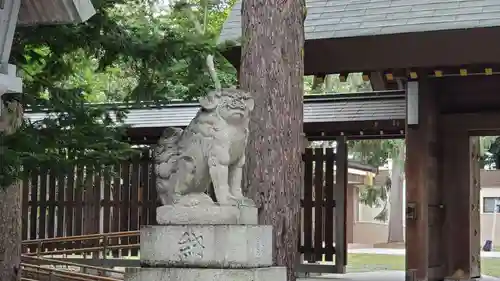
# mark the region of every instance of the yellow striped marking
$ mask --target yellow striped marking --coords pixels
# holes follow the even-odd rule
[[[460,69],[460,75],[463,76],[467,76],[467,70],[465,69]]]
[[[442,77],[443,76],[443,72],[440,70],[435,70],[434,73],[436,77]]]
[[[488,75],[492,75],[493,73],[493,72],[492,68],[485,68],[485,74]]]

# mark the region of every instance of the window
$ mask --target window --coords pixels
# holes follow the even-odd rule
[[[496,208],[496,213],[500,213],[500,197],[484,197],[483,200],[483,213],[493,213]]]

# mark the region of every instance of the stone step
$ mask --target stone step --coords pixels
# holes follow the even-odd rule
[[[261,225],[165,225],[161,226],[146,226],[141,229],[141,265],[152,267],[186,267],[229,268],[245,268],[268,267],[272,266],[272,227]]]
[[[125,281],[287,281],[287,273],[285,267],[269,267],[267,268],[237,269],[213,269],[199,268],[195,269],[191,268],[133,268],[127,269],[125,276]]]

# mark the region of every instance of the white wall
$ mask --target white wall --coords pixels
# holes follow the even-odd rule
[[[354,224],[353,231],[353,243],[368,244],[382,243],[386,242],[388,229],[387,223],[377,221],[373,218],[380,212],[382,208],[371,208],[361,203],[358,203],[358,211],[357,220]],[[481,190],[480,194],[481,230],[480,228],[481,242],[482,245],[487,240],[493,240],[493,244],[500,245],[500,213],[496,213],[496,221],[494,224],[494,214],[488,213],[483,213],[483,197],[500,197],[500,187],[484,186]]]

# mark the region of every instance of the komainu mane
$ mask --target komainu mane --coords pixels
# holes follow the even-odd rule
[[[185,130],[177,128],[167,128],[159,142],[155,152],[157,184],[157,191],[163,205],[196,205],[204,201],[213,203],[212,199],[205,193],[213,193],[219,205],[254,205],[253,201],[243,196],[241,188],[242,176],[242,168],[245,163],[245,149],[247,143],[249,116],[254,107],[254,101],[249,93],[238,89],[224,89],[220,91],[215,91],[200,99],[201,107],[197,114]],[[209,190],[212,185],[214,190]]]

